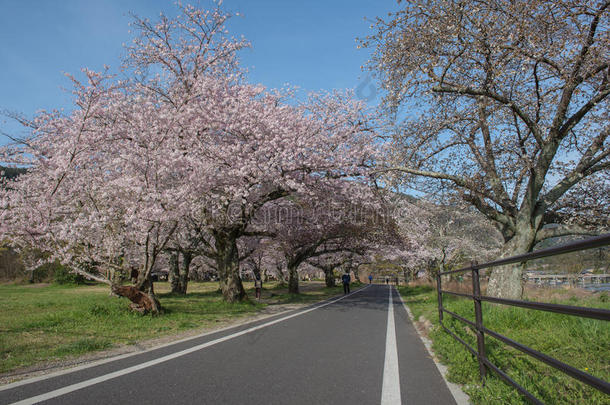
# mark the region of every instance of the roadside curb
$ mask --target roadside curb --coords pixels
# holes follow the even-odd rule
[[[432,349],[432,342],[419,331],[415,324],[415,319],[409,307],[405,303],[398,289],[397,288],[398,295],[402,304],[406,311],[420,339],[426,348],[443,379],[457,404],[460,405],[469,405],[471,404],[469,396],[465,393],[464,393],[459,385],[448,381],[446,376],[449,368],[438,361]]]

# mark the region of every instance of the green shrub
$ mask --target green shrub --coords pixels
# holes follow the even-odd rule
[[[49,273],[53,271],[51,269],[52,263],[46,263],[33,270],[30,280],[30,282],[34,283],[38,283],[48,281],[49,279]]]
[[[64,266],[60,264],[56,264],[53,270],[53,281],[57,284],[84,284],[85,280],[81,275],[70,272],[70,270]]]

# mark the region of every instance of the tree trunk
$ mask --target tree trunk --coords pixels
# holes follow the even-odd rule
[[[189,278],[190,265],[192,261],[192,254],[189,252],[182,252],[182,264],[179,268],[179,274],[176,292],[180,294],[185,295],[187,291],[188,282]]]
[[[332,268],[330,269],[324,269],[326,287],[335,287],[335,279],[333,270]]]
[[[145,312],[151,312],[152,314],[156,314],[160,313],[161,309],[160,303],[156,297],[154,291],[154,285],[152,280],[150,276],[152,266],[151,264],[151,268],[143,270],[139,273],[135,288],[146,296],[149,302],[144,305]],[[131,308],[137,311],[142,312],[138,307],[131,306],[133,307]],[[133,304],[138,304],[138,302],[132,300]],[[143,305],[139,305],[140,307]]]
[[[169,266],[169,272],[168,277],[171,288],[172,293],[179,293],[179,256],[178,252],[172,251],[170,255]]]
[[[214,233],[217,256],[216,258],[220,287],[225,301],[230,302],[242,301],[246,296],[239,273],[239,261],[238,250],[236,240],[237,239],[233,232],[228,232],[218,231]]]
[[[149,313],[156,314],[160,313],[160,305],[154,294],[149,294],[139,290],[133,286],[126,286],[112,285],[111,290],[112,294],[128,298],[132,303],[129,307],[134,311],[143,314]]]
[[[297,266],[288,266],[289,279],[288,283],[288,287],[289,293],[295,294],[299,294],[299,282],[298,277]]]
[[[262,272],[262,281],[265,283],[269,281],[269,277],[267,269],[263,269]]]
[[[408,284],[411,280],[410,274],[411,274],[409,269],[405,268],[403,270],[404,280],[405,278],[405,283]]]
[[[510,265],[502,266],[493,269],[489,281],[486,294],[495,297],[509,299],[522,299],[523,293],[523,281],[522,277],[524,264],[519,263]],[[503,247],[501,253],[501,257],[508,257],[529,252],[532,250],[535,244],[536,229],[528,224],[517,227],[517,232]]]
[[[254,279],[258,278],[257,277],[264,281],[263,278],[262,272],[260,267],[259,266],[255,264],[253,267],[253,269]]]
[[[285,286],[287,281],[286,275],[285,274],[281,266],[277,266],[276,264],[277,274],[278,278],[279,286]]]
[[[446,268],[444,260],[444,257],[443,260],[440,261],[439,266],[438,273],[442,273],[449,270],[446,269]],[[441,275],[441,281],[443,284],[449,282],[451,277],[450,275]]]

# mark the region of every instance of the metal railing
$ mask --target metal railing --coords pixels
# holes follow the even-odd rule
[[[605,381],[538,351],[524,345],[485,327],[481,303],[484,301],[493,303],[594,319],[606,321],[610,321],[610,310],[602,309],[507,299],[481,295],[479,270],[517,263],[523,263],[529,260],[553,256],[566,253],[602,247],[610,245],[610,233],[593,238],[494,261],[482,264],[473,263],[468,267],[452,271],[440,272],[437,277],[437,287],[439,322],[445,331],[462,344],[478,359],[479,369],[481,379],[484,383],[488,369],[492,370],[508,383],[513,386],[531,402],[537,404],[543,404],[540,400],[515,381],[488,359],[485,348],[485,335],[490,336],[522,352],[543,362],[568,375],[606,394],[610,394],[610,384]],[[443,293],[461,297],[471,298],[474,304],[475,320],[469,320],[443,307]],[[452,274],[460,274],[471,271],[472,277],[472,294],[443,290],[441,277]],[[476,334],[477,348],[472,347],[443,324],[443,317],[445,313],[471,327]]]

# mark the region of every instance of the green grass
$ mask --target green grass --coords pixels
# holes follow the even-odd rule
[[[155,288],[164,311],[162,315],[154,317],[149,315],[144,316],[131,312],[128,308],[129,300],[110,296],[107,286],[15,285],[0,285],[0,374],[47,361],[54,361],[116,346],[179,333],[188,329],[209,327],[228,320],[253,314],[270,305],[289,303],[306,303],[318,301],[339,294],[340,288],[326,289],[318,283],[314,286],[303,283],[303,294],[292,295],[272,284],[265,286],[262,302],[225,303],[218,291],[218,283],[190,283],[187,296],[169,294],[167,283],[156,283]],[[244,284],[250,298],[254,296],[252,282]]]
[[[606,322],[520,308],[489,305],[483,302],[483,317],[485,326],[490,329],[593,375],[606,381],[610,381],[610,324]],[[526,400],[514,389],[490,371],[484,387],[480,385],[478,364],[472,355],[438,325],[438,315],[436,290],[429,286],[400,287],[401,295],[412,311],[416,320],[422,315],[435,325],[429,333],[436,354],[449,368],[448,377],[450,381],[464,385],[464,390],[475,404],[526,404]],[[514,349],[491,337],[486,335],[486,352],[491,361],[512,378],[545,403],[608,404],[608,396]],[[473,300],[444,295],[443,301],[445,308],[474,321]],[[477,347],[475,335],[462,323],[445,314],[444,324],[473,347]],[[551,300],[557,303],[564,303],[570,305],[610,308],[610,304],[598,296]]]

